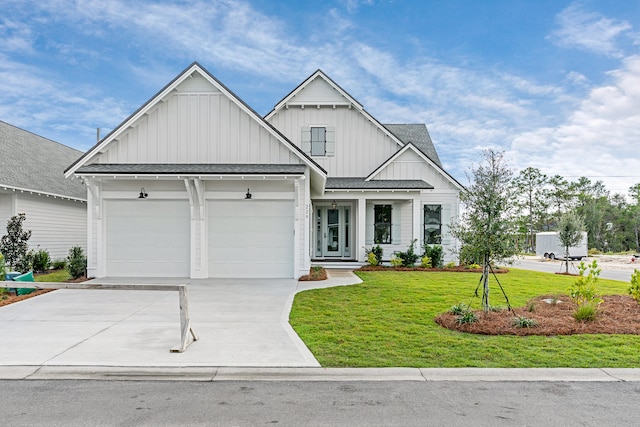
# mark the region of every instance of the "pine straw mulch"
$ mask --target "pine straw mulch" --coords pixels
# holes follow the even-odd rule
[[[640,334],[640,304],[629,296],[621,295],[609,295],[601,297],[604,301],[599,305],[597,318],[593,321],[579,322],[572,317],[576,306],[567,295],[548,295],[534,298],[523,308],[516,308],[511,311],[505,309],[499,312],[490,312],[486,314],[480,310],[475,312],[479,320],[474,323],[458,324],[456,316],[448,312],[440,315],[435,318],[436,323],[446,328],[462,332],[487,335],[517,335],[521,336],[536,335],[548,336],[582,334]],[[516,316],[523,316],[537,321],[537,326],[528,328],[520,328],[513,326],[512,322]],[[529,311],[529,306],[533,306],[533,311]],[[554,304],[553,300],[562,301]],[[553,301],[548,304],[545,299]]]

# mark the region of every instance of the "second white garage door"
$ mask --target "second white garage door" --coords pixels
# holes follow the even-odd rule
[[[293,254],[294,232],[293,201],[288,200],[280,201],[273,200],[266,201],[252,200],[230,201],[208,201],[208,239],[209,277],[282,278],[293,278]]]

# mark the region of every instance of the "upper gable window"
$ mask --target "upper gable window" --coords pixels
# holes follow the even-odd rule
[[[335,152],[335,128],[331,126],[305,126],[302,128],[301,143],[301,148],[305,154],[316,157],[320,157],[333,156]]]
[[[326,127],[311,127],[311,156],[326,156]]]

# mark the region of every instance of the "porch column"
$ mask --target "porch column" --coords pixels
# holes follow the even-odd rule
[[[421,222],[421,200],[419,196],[413,198],[412,203],[412,239],[417,239],[416,246],[416,251],[421,247],[422,239],[420,226]]]
[[[357,242],[357,261],[362,262],[366,262],[365,251],[364,247],[366,243],[366,198],[362,197],[357,200]]]

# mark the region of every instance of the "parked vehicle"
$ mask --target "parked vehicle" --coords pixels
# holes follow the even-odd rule
[[[558,232],[541,232],[536,234],[536,254],[537,256],[549,259],[565,259],[565,250],[558,236]],[[588,256],[587,239],[587,232],[583,232],[581,242],[576,246],[569,248],[569,259],[574,260],[580,260],[583,258]]]

